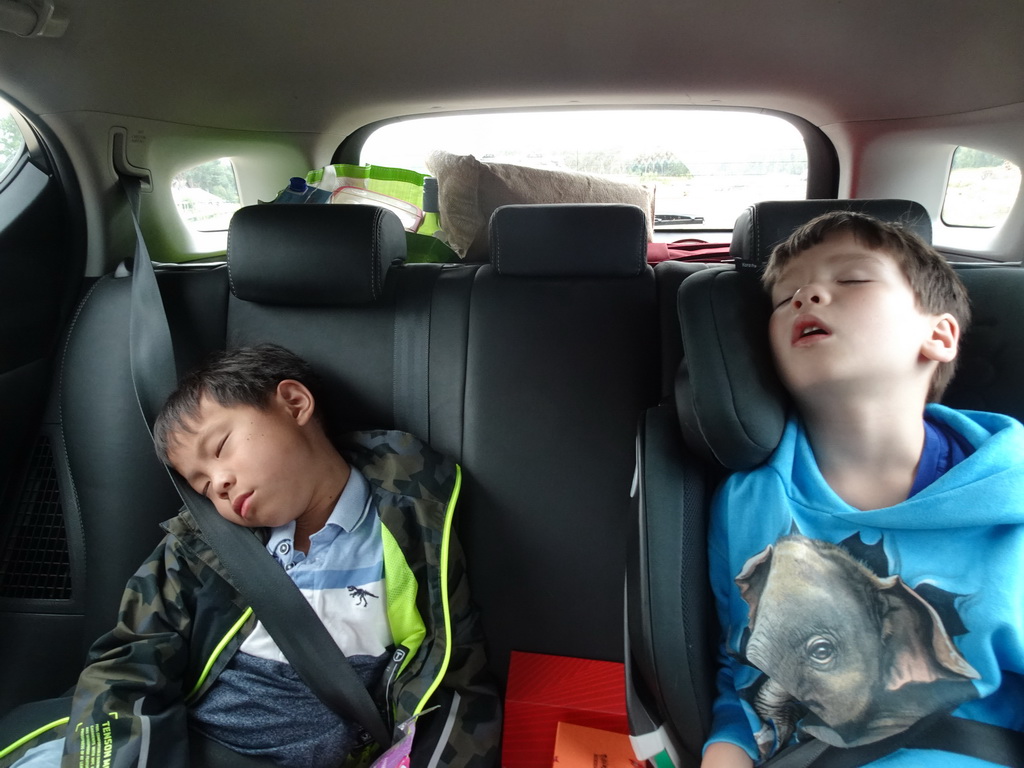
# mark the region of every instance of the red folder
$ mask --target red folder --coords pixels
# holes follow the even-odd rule
[[[503,768],[547,768],[551,765],[559,722],[628,734],[625,700],[624,667],[619,663],[512,651],[505,703],[502,760]]]

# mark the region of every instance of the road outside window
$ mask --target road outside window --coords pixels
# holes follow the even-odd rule
[[[226,231],[233,213],[241,206],[233,164],[229,158],[221,158],[191,168],[175,176],[172,182],[172,194],[182,219],[190,229],[200,232]]]
[[[732,229],[737,215],[753,202],[769,199],[802,199],[806,197],[807,153],[803,138],[794,126],[777,116],[736,111],[682,110],[585,110],[568,112],[499,113],[418,118],[384,125],[368,137],[361,154],[361,162],[407,168],[427,173],[426,157],[435,150],[476,157],[479,161],[591,173],[622,181],[638,181],[656,186],[656,224],[664,228]]]
[[[954,151],[941,217],[946,226],[990,228],[1004,224],[1017,198],[1021,184],[1021,170],[1016,164],[995,155],[976,149],[961,146]]]

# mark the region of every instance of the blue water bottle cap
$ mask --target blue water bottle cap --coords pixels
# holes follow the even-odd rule
[[[300,193],[306,191],[307,185],[305,178],[301,177],[291,177],[289,183],[289,190]]]

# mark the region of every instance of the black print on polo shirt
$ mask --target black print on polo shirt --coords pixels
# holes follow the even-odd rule
[[[837,545],[793,533],[783,537],[747,561],[735,580],[750,612],[740,654],[765,675],[743,692],[764,724],[756,737],[762,756],[769,756],[799,730],[838,748],[860,746],[898,733],[930,713],[954,707],[979,695],[972,682],[980,676],[959,650],[953,638],[968,633],[954,605],[959,596],[926,583],[911,586],[891,571],[882,540],[869,546],[856,534]]]
[[[367,596],[379,600],[378,596],[363,589],[350,585],[347,588],[351,597],[356,600],[357,606],[368,607]]]

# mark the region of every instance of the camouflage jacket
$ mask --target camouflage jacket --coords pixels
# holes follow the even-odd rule
[[[470,600],[462,552],[452,530],[452,519],[461,484],[461,468],[412,436],[401,432],[378,431],[350,434],[342,445],[342,453],[368,480],[382,523],[388,613],[396,648],[393,681],[387,687],[387,701],[394,726],[428,709],[418,721],[412,766],[497,766],[501,702],[487,670],[479,621]],[[187,706],[205,694],[256,624],[255,616],[235,588],[190,513],[186,509],[164,525],[166,537],[128,582],[115,628],[95,642],[77,685],[69,721],[56,721],[40,738],[66,736],[64,768],[181,767],[189,765]],[[25,751],[19,748],[0,760],[1,767]]]

